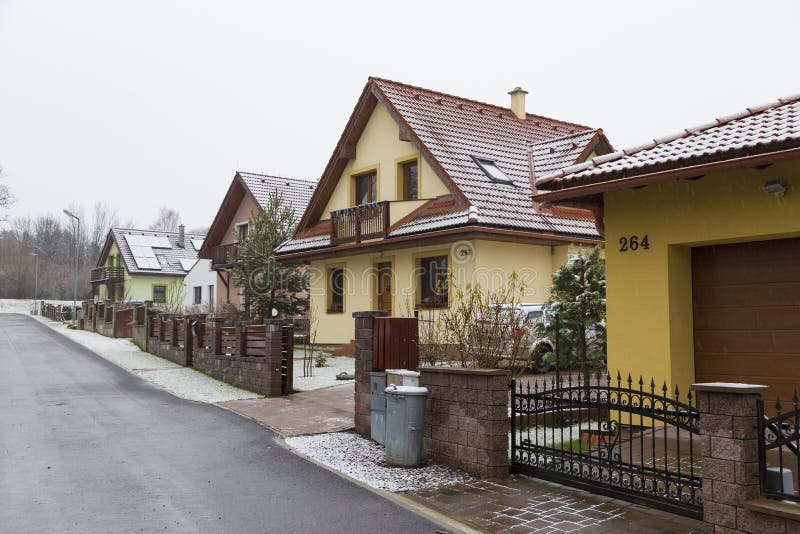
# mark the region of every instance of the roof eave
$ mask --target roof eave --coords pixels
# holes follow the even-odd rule
[[[607,192],[639,187],[700,176],[713,172],[754,167],[792,159],[800,158],[800,146],[789,149],[726,159],[709,163],[683,166],[679,168],[611,179],[549,191],[541,192],[533,196],[533,200],[542,203],[557,203],[562,201],[596,197]]]

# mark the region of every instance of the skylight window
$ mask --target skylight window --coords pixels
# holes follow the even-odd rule
[[[495,161],[483,158],[472,157],[476,163],[492,182],[513,185],[513,181],[496,165]]]

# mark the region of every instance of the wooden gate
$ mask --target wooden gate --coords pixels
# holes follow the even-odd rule
[[[418,318],[396,317],[379,317],[374,319],[374,340],[372,369],[376,371],[381,371],[387,369],[405,369],[416,370],[418,366]]]
[[[116,317],[115,317],[113,337],[120,338],[131,338],[133,335],[134,308],[126,308],[115,312]]]

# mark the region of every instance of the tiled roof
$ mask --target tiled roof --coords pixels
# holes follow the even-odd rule
[[[280,177],[240,171],[239,175],[263,210],[267,206],[270,194],[278,191],[283,195],[283,199],[291,205],[295,212],[297,219],[301,216],[307,206],[316,186],[316,182],[295,178]]]
[[[530,114],[523,120],[517,119],[510,109],[466,99],[383,79],[371,78],[372,82],[427,148],[471,204],[477,208],[477,223],[481,224],[541,232],[555,232],[598,238],[594,225],[574,224],[570,220],[532,212],[528,157],[528,145],[562,137],[566,135],[592,131],[588,127]],[[512,180],[513,186],[492,182],[472,158],[481,157],[492,160]]]
[[[557,189],[621,178],[680,168],[701,162],[706,163],[728,159],[742,155],[751,155],[800,145],[800,94],[761,106],[749,108],[745,111],[669,135],[639,146],[596,157],[585,163],[567,167],[543,176],[536,181],[540,189]]]
[[[401,124],[401,131],[410,129],[455,186],[457,194],[466,201],[452,208],[449,213],[427,213],[423,210],[391,230],[389,237],[414,234],[471,224],[542,233],[549,233],[593,239],[600,238],[592,221],[585,218],[555,216],[547,212],[535,212],[532,205],[528,155],[529,149],[550,141],[559,149],[559,157],[542,159],[549,170],[574,163],[569,157],[574,154],[576,159],[594,138],[603,133],[588,127],[530,114],[523,120],[518,120],[510,109],[378,78],[370,78],[369,85],[408,128]],[[284,253],[325,246],[319,239],[310,242],[300,231],[297,236],[280,247],[277,252]],[[505,184],[492,181],[477,164],[474,158],[491,159],[513,183]],[[541,148],[549,153],[550,144]],[[572,150],[572,141],[579,146]],[[561,141],[569,136],[571,141]]]
[[[587,149],[590,149],[592,141],[603,132],[600,130],[590,130],[536,143],[530,145],[531,157],[536,178],[552,173],[565,167],[572,166],[581,156],[588,157]]]
[[[178,247],[178,233],[157,231],[116,228],[112,228],[111,232],[125,263],[126,268],[131,275],[146,273],[173,276],[177,275],[185,276],[186,272],[181,264],[180,259],[196,260],[199,254],[190,240],[195,239],[203,240],[205,236],[201,234],[195,234],[185,233],[184,240],[184,247]],[[132,235],[166,237],[172,248],[152,248],[158,258],[161,265],[161,270],[147,269],[139,269],[124,235]],[[101,260],[106,259],[101,256]]]

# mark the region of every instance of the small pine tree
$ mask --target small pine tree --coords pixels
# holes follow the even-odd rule
[[[300,294],[307,294],[309,287],[307,276],[292,265],[275,261],[274,251],[279,245],[291,237],[295,226],[295,211],[285,203],[282,194],[275,192],[270,194],[265,210],[250,220],[247,237],[237,245],[237,255],[232,271],[233,283],[242,289],[248,317],[253,312],[256,317],[263,319],[272,317],[272,309],[276,310],[280,316],[293,316],[305,312],[308,306],[308,297]]]
[[[587,379],[591,371],[599,368],[604,364],[606,349],[605,320],[606,314],[606,291],[604,263],[600,259],[600,248],[596,247],[590,252],[580,252],[553,274],[551,294],[546,306],[549,316],[547,324],[539,324],[540,335],[544,335],[560,344],[556,348],[558,363],[561,368],[579,368]],[[555,332],[558,325],[559,333]]]

